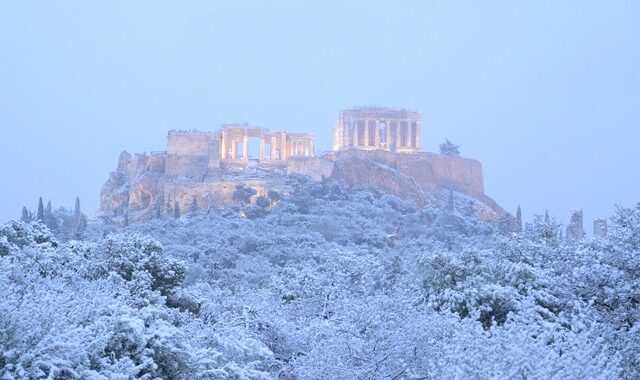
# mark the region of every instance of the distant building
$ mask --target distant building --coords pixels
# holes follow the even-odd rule
[[[334,129],[334,150],[350,149],[375,150],[385,150],[395,152],[413,153],[420,150],[421,113],[404,109],[398,109],[383,107],[361,107],[343,111]]]
[[[566,230],[566,239],[569,241],[576,241],[584,238],[585,234],[583,227],[583,210],[572,210],[570,220]]]
[[[606,237],[608,231],[607,220],[603,218],[597,218],[594,220],[593,231],[594,236],[599,237]]]

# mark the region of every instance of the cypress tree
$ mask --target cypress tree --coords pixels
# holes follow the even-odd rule
[[[75,204],[73,217],[72,224],[73,236],[77,239],[83,239],[83,233],[86,227],[87,221],[85,216],[81,213],[80,202],[79,196],[77,196],[75,200]]]
[[[179,219],[180,217],[180,207],[178,202],[176,201],[174,205],[174,207],[173,214],[174,218]]]
[[[193,213],[197,212],[199,209],[196,197],[194,195],[190,208],[189,212]]]
[[[74,218],[77,220],[75,221],[79,220],[81,214],[80,205],[80,201],[79,196],[77,196],[75,202],[74,214]]]
[[[53,213],[51,200],[49,200],[46,207],[44,211],[44,217],[43,221],[46,226],[52,231],[57,232],[59,227],[59,224]]]
[[[44,220],[44,208],[43,204],[42,197],[39,197],[37,213],[37,220],[42,221]]]
[[[21,220],[25,222],[29,222],[31,220],[31,216],[28,210],[25,206],[23,206],[22,211]]]
[[[171,215],[173,213],[174,209],[171,204],[171,196],[169,195],[167,199],[167,202],[165,206],[165,211],[167,215]]]
[[[517,226],[517,230],[516,232],[520,233],[522,230],[522,217],[521,208],[519,204],[518,203],[516,214]]]

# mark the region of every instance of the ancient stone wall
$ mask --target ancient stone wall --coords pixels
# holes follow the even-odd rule
[[[316,157],[292,157],[287,160],[287,174],[293,174],[295,173],[308,175],[318,181],[322,180],[324,178],[329,178],[333,171],[335,164],[333,161],[324,158]]]
[[[220,158],[221,150],[220,152],[221,144],[220,140],[213,140],[209,142],[208,161],[208,170],[216,170],[220,168]]]
[[[237,203],[233,198],[233,194],[238,184],[243,184],[256,190],[257,194],[251,199],[254,203],[256,198],[267,194],[268,189],[267,182],[260,180],[248,180],[244,181],[225,181],[201,183],[166,183],[164,186],[164,204],[173,207],[176,201],[183,212],[189,210],[195,198],[200,209],[207,209],[210,207],[217,207]]]
[[[148,164],[148,170],[153,173],[160,174],[164,174],[165,170],[165,166],[166,156],[163,152],[154,152],[149,155]]]
[[[166,160],[165,171],[166,176],[171,177],[184,177],[197,179],[201,179],[206,175],[209,165],[209,158],[207,155],[203,156],[187,155],[168,155]]]
[[[167,150],[167,154],[172,155],[185,155],[208,156],[210,147],[210,142],[214,140],[219,140],[218,134],[214,132],[181,131],[170,131],[168,135]]]

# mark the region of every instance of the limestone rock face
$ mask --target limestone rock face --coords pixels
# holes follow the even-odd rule
[[[123,171],[117,170],[110,173],[109,178],[102,188],[100,198],[100,208],[101,212],[107,212],[112,215],[120,215],[129,207],[129,189],[130,185],[128,175]]]
[[[217,161],[214,166],[199,156],[163,152],[131,155],[126,152],[121,152],[116,169],[111,173],[101,192],[101,212],[104,217],[116,220],[126,213],[131,221],[148,219],[159,213],[175,208],[175,203],[183,211],[189,210],[195,205],[202,209],[236,203],[233,196],[236,186],[240,184],[254,188],[257,192],[254,199],[272,189],[285,195],[290,191],[286,179],[289,174],[305,174],[317,180],[334,180],[349,186],[373,186],[403,199],[412,200],[419,208],[434,202],[442,196],[441,191],[454,191],[467,199],[466,203],[473,204],[477,215],[488,222],[513,218],[494,201],[484,194],[482,167],[479,161],[424,152],[418,153],[397,153],[380,150],[362,150],[350,149],[313,157],[291,157],[286,160],[277,162],[251,160],[243,163]]]
[[[480,206],[476,208],[476,214],[482,219],[488,221],[497,221],[506,218],[512,223],[516,220],[492,199],[484,194],[482,167],[479,161],[459,157],[443,156],[425,152],[417,153],[396,153],[378,150],[347,150],[331,153],[327,157],[335,162],[335,167],[330,178],[338,180],[350,185],[371,185],[379,187],[389,193],[404,199],[412,200],[420,207],[433,203],[439,190],[443,189],[452,190],[466,196]]]
[[[128,152],[124,151],[123,152],[122,151],[118,160],[117,171],[124,172],[126,172],[128,166],[131,161],[131,156]]]
[[[566,232],[566,239],[570,241],[574,241],[582,239],[585,235],[583,227],[583,214],[582,210],[572,210],[570,220]]]
[[[418,206],[422,206],[427,202],[426,197],[419,185],[415,180],[394,167],[383,161],[370,160],[353,156],[351,157],[341,157],[336,159],[334,169],[331,178],[341,181],[349,185],[370,185],[378,187],[389,193],[404,199],[409,199],[415,201]]]
[[[425,190],[444,187],[453,189],[469,195],[479,195],[484,194],[483,177],[481,163],[475,160],[457,157],[439,155],[425,152],[415,153],[396,153],[380,150],[359,150],[353,149],[344,151],[334,152],[330,157],[336,161],[336,165],[348,166],[354,163],[365,161],[378,167],[394,171],[400,176],[404,176],[417,186]],[[352,182],[364,183],[377,180],[364,171],[352,178]]]
[[[143,154],[137,154],[134,159],[128,152],[122,152],[118,161],[118,165],[115,171],[111,172],[109,178],[102,188],[100,210],[102,215],[108,217],[115,217],[122,216],[126,212],[134,212],[133,220],[140,220],[149,217],[151,212],[162,206],[163,194],[162,188],[164,180],[164,155],[159,153],[149,155]]]

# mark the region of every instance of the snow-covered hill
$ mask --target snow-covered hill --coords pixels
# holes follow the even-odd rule
[[[120,226],[91,223],[82,240],[60,241],[41,222],[11,222],[0,229],[0,379],[44,378],[67,379],[216,379],[237,378],[330,379],[495,378],[635,378],[640,370],[640,206],[620,209],[611,219],[608,237],[568,242],[559,240],[555,219],[538,216],[517,235],[501,234],[499,227],[481,221],[471,199],[458,192],[433,192],[430,206],[423,208],[379,190],[296,176],[290,178],[291,195],[273,202],[182,213],[178,219],[165,213],[147,222]]]

